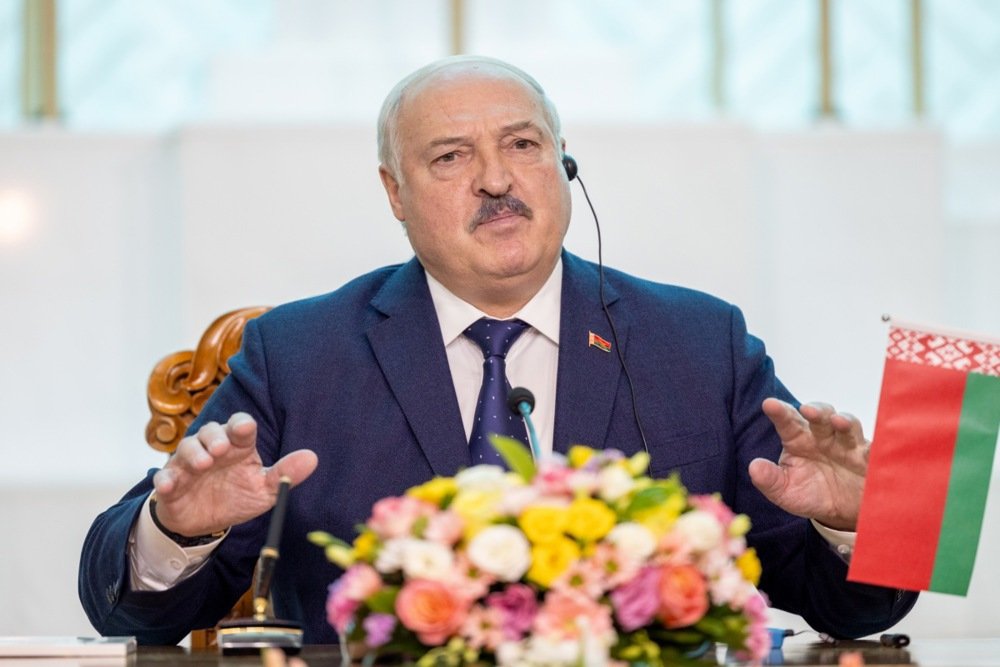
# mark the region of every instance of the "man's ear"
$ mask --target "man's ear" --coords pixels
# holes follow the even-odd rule
[[[399,194],[400,184],[393,174],[383,165],[379,165],[379,175],[388,197],[391,208],[395,217],[401,222],[405,222],[405,217],[401,200]]]

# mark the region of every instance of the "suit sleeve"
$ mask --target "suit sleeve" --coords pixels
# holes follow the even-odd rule
[[[193,575],[164,592],[132,591],[129,586],[128,540],[134,524],[146,498],[152,490],[153,469],[116,504],[97,517],[84,540],[79,570],[78,589],[83,607],[94,627],[103,635],[135,635],[140,644],[176,644],[194,629],[211,627],[224,617],[250,584],[255,561],[264,537],[267,515],[234,527],[206,565]],[[232,413],[240,410],[251,413],[258,422],[258,449],[266,466],[276,458],[275,424],[268,396],[266,365],[259,332],[252,320],[245,331],[243,349],[229,362],[233,373],[218,388],[187,432],[193,433],[206,421],[225,422]]]
[[[753,525],[748,541],[757,551],[763,567],[760,587],[768,596],[772,606],[802,616],[812,628],[838,638],[855,638],[879,632],[897,623],[914,605],[918,594],[846,581],[847,565],[806,519],[790,515],[768,501],[751,483],[748,471],[750,461],[759,456],[776,461],[781,449],[780,439],[760,407],[764,399],[774,396],[798,406],[797,401],[775,376],[773,366],[761,341],[747,333],[742,313],[733,306],[731,324],[734,377],[732,413],[733,436],[737,449],[737,476],[736,509],[749,515]]]

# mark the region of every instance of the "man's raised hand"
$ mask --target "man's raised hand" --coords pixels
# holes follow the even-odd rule
[[[163,468],[154,475],[153,482],[157,498],[156,509],[157,520],[168,530],[186,536],[204,535],[220,531],[263,514],[275,504],[280,477],[287,475],[295,486],[308,477],[316,468],[318,461],[316,454],[309,450],[299,450],[286,455],[269,468],[264,468],[256,447],[257,424],[247,413],[234,413],[225,425],[213,422],[203,425],[196,434],[184,438]]]
[[[850,531],[856,528],[868,459],[869,443],[864,437],[860,422],[852,415],[836,412],[832,406],[820,403],[803,404],[798,411],[789,404],[774,398],[764,400],[762,408],[773,424],[784,446],[777,464],[763,458],[754,459],[749,465],[749,474],[754,484],[769,500],[792,514],[813,519],[831,528]]]

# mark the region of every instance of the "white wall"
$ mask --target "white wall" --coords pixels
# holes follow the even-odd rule
[[[89,519],[162,459],[143,444],[147,372],[161,355],[192,345],[211,319],[227,309],[278,302],[330,290],[363,271],[410,257],[406,238],[389,212],[375,172],[374,131],[368,126],[300,126],[190,127],[166,136],[81,135],[46,129],[0,135],[0,194],[16,189],[36,203],[32,226],[19,241],[0,235],[0,484],[0,600],[0,634],[89,632],[75,596],[75,566]],[[740,124],[565,127],[565,134],[602,221],[605,263],[651,278],[699,287],[741,304],[752,328],[766,340],[783,378],[802,399],[826,399],[873,424],[886,328],[878,318],[883,313],[1000,334],[1000,214],[946,215],[952,174],[973,191],[1000,158],[1000,147],[948,152],[939,134],[925,127],[891,132],[854,132],[831,127],[792,133],[760,133]],[[997,498],[988,507],[980,561],[968,599],[928,594],[901,628],[925,636],[997,636],[1000,629],[993,610],[1000,587],[1000,573],[986,565],[1000,549]],[[566,246],[587,258],[597,258],[593,221],[575,184],[574,218]]]

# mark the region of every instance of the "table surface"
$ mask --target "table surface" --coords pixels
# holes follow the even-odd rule
[[[813,635],[787,638],[780,655],[774,655],[766,664],[778,664],[800,666],[838,665],[841,654],[850,651],[860,651],[866,666],[883,665],[919,665],[923,667],[1000,667],[1000,639],[962,639],[928,640],[914,639],[907,648],[884,647],[874,641],[840,642],[833,645],[817,642]],[[163,667],[167,665],[240,667],[263,664],[258,657],[222,657],[211,651],[190,651],[179,647],[140,647],[136,655],[127,659],[49,659],[41,658],[0,660],[0,667],[151,667]],[[334,646],[306,646],[301,655],[310,667],[342,667],[339,649]],[[716,661],[721,665],[739,664],[727,661],[721,650]]]

